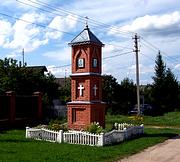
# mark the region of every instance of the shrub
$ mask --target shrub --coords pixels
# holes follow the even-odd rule
[[[139,115],[135,115],[137,116],[132,116],[128,118],[131,119],[132,123],[135,123],[133,124],[138,125],[143,124],[143,116]]]
[[[100,126],[98,122],[94,122],[92,123],[90,124],[92,125],[87,126],[86,131],[90,132],[88,133],[101,134],[99,133],[103,132],[103,128]]]
[[[49,129],[57,131],[61,130],[66,131],[68,130],[67,125],[67,123],[62,124],[62,121],[57,119],[55,120],[51,120],[49,123],[48,127]]]

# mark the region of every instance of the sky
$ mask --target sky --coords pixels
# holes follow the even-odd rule
[[[167,67],[170,68],[180,81],[180,72],[180,0],[97,0],[88,1],[84,0],[6,0],[0,0],[0,60],[6,57],[15,59],[19,61],[23,60],[22,50],[24,49],[24,59],[28,66],[46,66],[49,71],[57,77],[68,77],[71,73],[71,47],[67,44],[84,29],[86,20],[90,29],[105,45],[103,48],[103,74],[113,75],[120,83],[126,76],[136,82],[136,59],[134,51],[134,40],[133,38],[136,32],[138,36],[139,59],[140,77],[140,84],[145,84],[152,83],[152,76],[154,76],[154,72],[155,60],[159,50],[160,50]]]

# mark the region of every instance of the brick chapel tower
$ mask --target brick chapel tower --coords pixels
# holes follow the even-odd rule
[[[69,43],[72,48],[72,64],[71,87],[71,102],[68,103],[68,127],[71,129],[76,129],[78,130],[83,129],[93,122],[99,122],[101,126],[105,127],[105,105],[102,101],[102,78],[101,74],[102,66],[102,48],[104,45],[90,30],[86,24],[86,28]]]

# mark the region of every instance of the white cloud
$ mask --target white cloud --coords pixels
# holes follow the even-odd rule
[[[11,8],[12,10],[17,8],[19,11],[24,11],[35,10],[35,8],[32,8],[31,5],[37,6],[37,5],[38,1],[39,0],[3,0],[3,2],[1,2],[1,5],[7,7],[11,6]],[[51,0],[43,0],[44,3],[47,3]],[[38,6],[42,6],[40,5],[38,5]]]
[[[177,30],[180,34],[180,12],[176,11],[174,12],[162,15],[144,15],[146,16],[136,18],[131,24],[127,25],[124,26],[119,29],[132,32],[148,33],[149,34],[158,35],[156,34],[164,35],[168,36],[167,35],[176,33],[177,35]]]
[[[77,22],[77,17],[76,17],[72,15],[67,15],[66,17],[62,16],[58,16],[54,17],[54,19],[49,23],[48,27],[51,28],[49,32],[46,33],[46,38],[55,39],[61,38],[63,34],[63,33],[59,31],[64,31],[69,32],[67,31],[72,31],[75,26],[76,26]],[[51,29],[55,29],[56,30],[51,30]]]
[[[180,64],[178,64],[173,68],[176,70],[180,70]]]
[[[155,69],[151,66],[146,66],[142,64],[139,64],[139,70],[140,74],[144,75],[142,74],[152,73],[154,70]],[[127,69],[133,70],[133,71],[135,75],[136,70],[134,69],[136,69],[136,65],[133,65]]]
[[[47,66],[48,72],[49,72],[57,77],[61,78],[67,76],[65,77],[69,77],[69,76],[71,72],[71,67],[70,66],[68,67],[57,67],[54,65],[49,65],[51,66]]]
[[[8,38],[11,34],[12,32],[12,28],[11,23],[7,22],[9,21],[4,20],[0,20],[0,25],[1,29],[0,32],[0,46],[3,46],[3,44],[9,41]]]
[[[64,48],[60,50],[50,51],[45,53],[42,55],[46,57],[57,61],[57,60],[62,61],[69,61],[70,63],[71,53],[70,48]]]
[[[36,37],[40,36],[41,29],[34,25],[20,20],[18,20],[12,25],[10,26],[12,27],[11,30],[12,30],[11,34],[12,40],[10,40],[3,45],[4,46],[2,47],[15,49],[22,48],[20,49],[25,48],[26,50],[27,53],[36,49],[40,46],[45,44],[49,41],[45,40],[41,40],[38,38]],[[43,22],[41,21],[45,20],[45,16],[43,14],[31,13],[25,13],[20,19],[28,21],[34,23],[39,22]],[[10,38],[10,35],[7,35],[7,37],[9,36]]]
[[[65,31],[72,30],[75,26],[77,22],[77,18],[76,18],[71,15],[64,17],[57,16],[50,22],[48,26],[49,28],[44,29],[34,24],[39,23],[45,23],[49,20],[48,19],[45,14],[41,14],[34,12],[30,13],[26,13],[21,16],[20,19],[27,21],[32,23],[23,22],[25,21],[18,20],[13,24],[5,20],[0,20],[1,31],[0,32],[0,46],[4,47],[5,48],[16,49],[20,49],[25,48],[26,52],[30,52],[38,48],[43,45],[45,45],[49,43],[49,39],[59,39],[63,36],[63,32],[59,32],[61,31]],[[58,31],[55,30],[60,30]]]

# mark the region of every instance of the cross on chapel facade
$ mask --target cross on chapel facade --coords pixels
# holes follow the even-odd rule
[[[97,89],[98,89],[96,85],[96,83],[93,88],[94,92],[94,96],[98,95],[97,94]]]
[[[78,88],[79,90],[79,95],[82,96],[83,96],[83,92],[84,88],[82,84],[80,84]]]
[[[102,64],[102,48],[104,45],[89,29],[88,25],[86,25],[85,29],[72,40],[69,44],[72,49],[72,64],[71,87],[71,102],[67,103],[68,109],[68,127],[71,129],[77,129],[77,130],[85,128],[93,122],[99,122],[101,126],[105,127],[105,105],[102,101],[102,78],[101,74]]]

